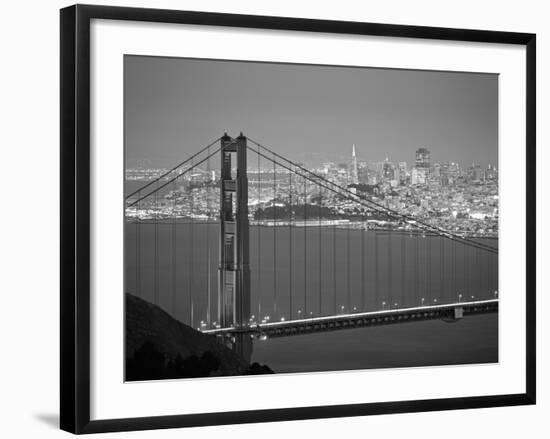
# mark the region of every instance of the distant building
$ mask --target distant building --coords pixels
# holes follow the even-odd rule
[[[469,167],[467,175],[469,181],[480,181],[484,178],[484,174],[480,166],[480,165],[473,164]]]
[[[351,184],[358,184],[359,182],[359,177],[357,160],[355,148],[355,144],[353,144],[352,149],[352,160],[351,164],[350,181]]]
[[[490,165],[489,164],[485,172],[485,179],[487,180],[494,181],[498,180],[498,172],[495,166]]]
[[[414,167],[411,173],[411,184],[413,185],[426,184],[428,169],[426,168],[418,168]]]
[[[448,167],[446,171],[449,179],[449,184],[453,184],[457,181],[461,174],[460,166],[457,163],[452,162],[448,164]]]
[[[400,169],[398,167],[394,167],[393,170],[393,180],[396,180],[398,185],[399,185],[400,181]]]
[[[394,168],[392,163],[390,163],[387,157],[383,164],[382,171],[382,176],[384,180],[388,180],[389,181],[394,179]]]
[[[430,167],[430,153],[428,149],[424,148],[419,148],[416,152],[416,161],[415,159],[416,168],[424,168],[429,169]]]
[[[367,184],[368,182],[369,176],[369,172],[368,167],[366,162],[359,162],[358,165],[358,171],[359,183],[362,184]]]
[[[405,184],[407,181],[408,176],[407,163],[405,162],[399,162],[398,167],[399,175],[398,180],[399,180],[401,184]]]
[[[441,175],[441,166],[439,163],[435,163],[431,169],[431,173],[433,177],[439,179],[439,178]]]
[[[336,168],[336,164],[333,162],[326,162],[322,164],[323,171],[326,175],[327,174],[331,172]]]

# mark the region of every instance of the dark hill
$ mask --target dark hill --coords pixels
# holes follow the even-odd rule
[[[176,320],[159,307],[128,293],[125,295],[126,305],[126,344],[127,380],[156,379],[186,377],[229,375],[241,375],[255,372],[245,360],[233,351],[217,341],[214,337],[202,333]]]

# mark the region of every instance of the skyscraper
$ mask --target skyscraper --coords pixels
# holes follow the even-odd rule
[[[428,149],[424,148],[419,148],[416,152],[416,168],[429,168],[430,166],[430,153]]]
[[[403,182],[407,180],[407,173],[408,175],[407,168],[407,163],[405,162],[399,162],[398,166],[399,172],[399,176],[400,182]]]
[[[383,168],[382,173],[384,179],[386,180],[390,180],[394,179],[394,167],[392,163],[391,162],[390,163],[388,158],[386,158],[383,164]]]
[[[355,148],[355,144],[353,144],[352,149],[352,153],[351,174],[351,184],[357,184],[359,183],[358,172],[358,167],[356,153]]]

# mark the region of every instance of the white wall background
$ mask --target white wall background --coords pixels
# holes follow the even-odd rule
[[[59,191],[59,121],[58,117],[59,33],[58,9],[71,3],[56,1],[32,1],[3,3],[1,34],[2,65],[0,72],[2,121],[0,155],[0,174],[2,193],[0,200],[0,338],[0,434],[4,437],[60,437],[67,434],[58,430],[58,335],[59,235],[58,231]],[[548,365],[550,349],[545,344],[550,325],[542,312],[549,300],[543,296],[549,286],[548,268],[550,257],[543,254],[543,245],[550,245],[549,234],[542,226],[549,209],[544,203],[550,195],[550,177],[543,175],[543,165],[550,157],[542,146],[548,141],[548,130],[543,121],[550,119],[550,90],[545,80],[550,74],[550,16],[543,1],[525,0],[521,2],[467,0],[447,2],[425,0],[369,1],[323,1],[273,0],[258,2],[253,0],[107,1],[89,3],[271,15],[512,31],[537,33],[538,57],[538,244],[538,350],[538,406],[306,421],[119,434],[112,437],[179,437],[183,434],[190,438],[239,437],[296,437],[305,433],[319,438],[380,436],[417,438],[510,437],[543,437],[549,431],[550,381],[544,370]]]

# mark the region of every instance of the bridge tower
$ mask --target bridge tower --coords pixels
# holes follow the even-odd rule
[[[247,166],[247,139],[242,133],[234,140],[226,134],[221,139],[221,168],[220,191],[220,238],[218,304],[218,321],[222,327],[244,328],[249,322],[251,314],[251,305],[249,251],[248,189]],[[232,164],[232,157],[235,157],[235,173]]]

